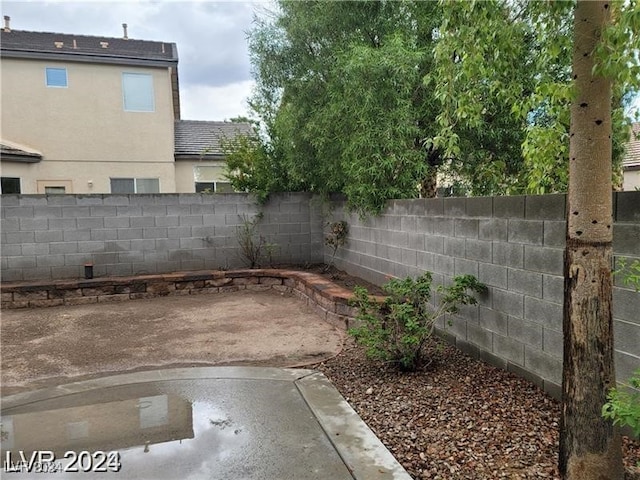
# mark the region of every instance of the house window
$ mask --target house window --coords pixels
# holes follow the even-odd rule
[[[217,182],[195,182],[195,193],[233,193],[234,190],[229,182],[224,182],[221,181]]]
[[[215,182],[195,182],[195,192],[198,193],[211,193],[215,192]]]
[[[60,194],[71,193],[73,192],[71,180],[36,180],[37,188],[37,194]]]
[[[67,72],[66,68],[59,68],[45,67],[46,85],[49,87],[60,87],[67,88]]]
[[[225,176],[225,167],[222,165],[196,165],[194,167],[195,193],[214,193],[230,193],[234,192],[233,188],[228,180]]]
[[[216,182],[216,184],[215,189],[216,193],[233,193],[234,191],[233,187],[232,187],[231,183],[227,182]]]
[[[115,194],[152,193],[160,193],[159,184],[159,178],[110,178],[111,188],[111,193]]]
[[[154,99],[153,78],[151,74],[127,73],[122,73],[122,79],[124,110],[135,112],[151,112],[155,111]]]
[[[0,193],[7,194],[21,194],[21,183],[20,178],[14,177],[0,177],[1,183],[0,189]]]
[[[46,186],[45,189],[45,194],[65,194],[66,190],[65,186]]]

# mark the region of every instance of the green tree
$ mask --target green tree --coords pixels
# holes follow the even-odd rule
[[[624,475],[619,433],[612,423],[600,415],[607,400],[608,387],[615,384],[611,271],[612,257],[611,132],[611,77],[597,71],[596,49],[611,19],[611,9],[608,1],[577,1],[574,16],[573,74],[575,93],[571,108],[567,243],[565,254],[565,293],[563,331],[564,340],[563,384],[559,465],[561,474],[569,479],[622,479]]]
[[[287,174],[286,187],[322,193],[345,192],[350,206],[362,213],[379,212],[389,198],[435,195],[437,177],[456,192],[476,195],[565,192],[568,180],[569,106],[572,98],[571,75],[572,15],[574,3],[513,0],[414,2],[334,2],[281,0],[276,11],[259,17],[248,37],[257,86],[251,104],[260,121],[268,156],[280,169],[259,171],[269,175]],[[621,106],[630,98],[634,69],[615,77],[613,87],[613,135],[614,181],[619,178],[618,164],[629,129]],[[636,25],[623,14],[614,21],[618,33],[610,35],[609,47],[622,53],[613,64],[619,67],[634,56],[626,45]],[[636,0],[630,0],[614,10],[626,13],[636,8]],[[257,182],[264,185],[281,183],[270,180]]]
[[[258,123],[243,117],[238,117],[237,122],[253,124],[253,131],[249,134],[237,134],[230,138],[221,138],[220,145],[225,157],[225,175],[235,191],[254,193],[260,203],[264,203],[270,193],[300,190],[295,182],[291,179],[286,167],[280,161],[281,157],[273,153],[274,144],[264,139],[260,132],[260,127]],[[232,118],[232,122],[237,120]]]
[[[436,50],[434,75],[425,77],[425,81],[434,88],[441,107],[438,117],[439,130],[435,140],[450,161],[446,166],[453,179],[461,183],[469,194],[541,193],[566,192],[568,184],[569,108],[573,97],[571,67],[571,50],[573,43],[573,2],[485,1],[464,2],[441,0],[443,16]],[[613,87],[613,178],[618,185],[624,143],[628,140],[630,119],[625,117],[624,108],[637,87],[632,68],[619,69]],[[632,65],[637,59],[637,52],[629,41],[635,26],[632,20],[623,21],[637,6],[633,0],[622,5],[613,3],[612,9],[620,12],[609,47],[615,51],[617,59],[611,65]]]
[[[435,170],[439,162],[439,152],[424,143],[424,139],[433,135],[435,114],[433,97],[421,79],[429,70],[433,56],[433,33],[439,18],[439,5],[434,2],[303,2],[280,1],[278,13],[259,20],[249,38],[257,86],[252,105],[282,148],[278,151],[289,173],[301,188],[324,194],[336,191],[346,193],[350,205],[362,213],[380,210],[388,198],[417,197],[419,184],[424,194],[433,195]]]
[[[486,99],[503,98],[525,125],[522,162],[523,184],[516,183],[514,188],[540,193],[568,188],[568,222],[565,279],[563,401],[559,464],[562,475],[568,479],[622,478],[622,468],[619,436],[611,423],[600,417],[609,386],[615,385],[611,305],[612,185],[612,155],[619,140],[628,130],[623,124],[618,101],[639,85],[638,59],[640,12],[636,2],[495,2],[443,2],[442,42],[438,43],[437,70],[445,81],[436,89],[444,110],[438,118],[441,134],[438,140],[447,155],[475,164],[462,149],[461,132],[468,127],[483,128]],[[510,74],[509,65],[521,56],[520,60],[536,72],[527,84]],[[487,162],[476,167],[501,173],[500,167]]]

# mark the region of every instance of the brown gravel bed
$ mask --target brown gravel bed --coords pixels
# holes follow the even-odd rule
[[[557,469],[559,403],[529,382],[510,373],[473,359],[451,346],[429,347],[433,362],[415,373],[399,373],[389,366],[366,360],[363,350],[350,344],[336,358],[314,366],[328,377],[357,412],[415,479],[494,479],[498,478],[521,479],[560,478]],[[628,479],[640,479],[640,443],[623,437],[623,451]]]

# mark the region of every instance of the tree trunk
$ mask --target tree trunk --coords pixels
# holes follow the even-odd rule
[[[420,198],[435,198],[437,195],[437,168],[431,167],[426,175],[420,182],[419,188],[419,192]]]
[[[559,463],[560,474],[568,480],[622,479],[624,474],[619,433],[610,421],[602,418],[601,413],[608,389],[615,385],[612,307],[612,282],[611,273],[612,251],[611,117],[611,80],[592,74],[594,62],[593,53],[603,30],[610,21],[610,5],[605,1],[579,0],[575,8],[574,27],[573,75],[576,95],[571,108],[570,147],[570,169],[568,203],[567,241],[564,266],[565,284],[564,316],[563,321],[564,344],[563,382]]]

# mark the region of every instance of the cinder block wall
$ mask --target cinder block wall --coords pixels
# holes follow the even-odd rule
[[[267,204],[259,207],[252,196],[241,194],[208,195],[194,194],[163,194],[155,195],[2,195],[0,242],[2,281],[81,278],[85,262],[93,262],[96,276],[159,273],[191,270],[246,267],[239,250],[237,227],[262,211],[258,232],[274,246],[272,263],[314,263],[329,259],[329,248],[323,248],[325,233],[324,222],[346,220],[349,225],[348,243],[337,251],[336,266],[381,286],[390,277],[416,276],[427,270],[434,273],[434,284],[447,283],[457,274],[472,273],[490,287],[478,306],[464,308],[449,326],[444,320],[439,323],[440,332],[465,351],[531,380],[557,397],[561,380],[562,347],[563,253],[565,238],[565,195],[428,199],[391,201],[381,216],[362,219],[345,211],[343,203],[334,201],[330,215],[323,217],[323,205],[307,194],[284,194],[272,196]],[[640,364],[640,293],[623,287],[618,277],[614,294],[617,376],[623,382]],[[614,193],[614,251],[617,258],[640,259],[640,192]]]
[[[263,212],[256,231],[274,246],[270,249],[273,263],[322,262],[322,214],[319,202],[310,202],[311,196],[306,194],[276,194],[265,206],[259,206],[253,197],[245,194],[140,194],[136,195],[3,195],[1,212],[1,264],[3,281],[41,280],[84,277],[84,263],[93,262],[95,276],[120,276],[204,269],[248,267],[240,252],[237,229],[245,220],[252,220],[259,212]],[[263,266],[269,266],[268,252],[264,249]]]
[[[417,276],[426,270],[434,273],[434,284],[448,283],[457,274],[473,274],[489,287],[489,292],[482,297],[478,306],[464,308],[449,326],[444,320],[439,323],[441,333],[469,353],[528,378],[556,397],[560,394],[562,364],[563,256],[565,241],[565,196],[561,195],[427,199],[391,201],[381,216],[364,219],[345,211],[342,203],[335,201],[331,221],[346,220],[349,225],[348,244],[337,251],[336,264],[339,268],[377,284],[385,283],[389,277]],[[640,366],[640,293],[622,286],[620,279],[616,279],[614,306],[617,377],[622,381]],[[640,260],[640,192],[614,193],[614,250],[616,256]]]

